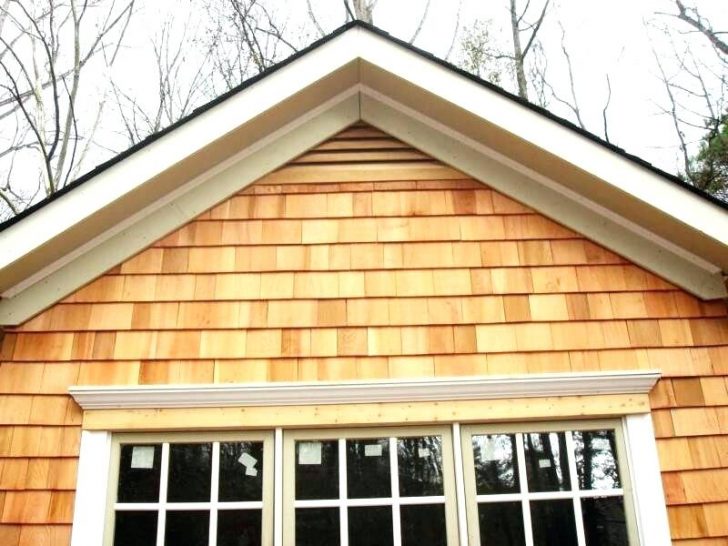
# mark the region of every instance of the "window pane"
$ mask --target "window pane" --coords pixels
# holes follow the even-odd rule
[[[506,502],[502,503],[482,503],[478,505],[479,528],[481,545],[508,546],[521,546],[525,544],[522,507],[520,502]]]
[[[157,502],[159,497],[161,460],[161,445],[121,445],[120,454],[119,480],[117,492],[117,502]]]
[[[210,501],[211,475],[211,455],[212,447],[210,443],[203,444],[170,444],[169,478],[168,485],[168,501],[175,502]]]
[[[573,500],[563,500],[533,501],[530,504],[533,534],[534,546],[577,546],[576,529],[573,508]]]
[[[209,532],[209,511],[168,511],[166,515],[165,546],[205,546],[208,544]]]
[[[427,496],[443,494],[442,460],[442,441],[440,436],[423,436],[425,437],[398,438],[398,455],[400,496]]]
[[[582,499],[582,511],[584,523],[586,542],[587,546],[626,546],[629,544],[622,497],[607,497],[605,498],[594,498]]]
[[[224,502],[235,501],[257,501],[262,500],[263,460],[263,442],[230,442],[228,443],[220,443],[220,459],[219,500]]]
[[[115,513],[114,539],[113,546],[155,546],[156,542],[158,516],[156,511],[121,511]]]
[[[296,491],[296,499],[334,499],[339,498],[338,453],[338,440],[329,441],[296,441],[296,450],[295,483]]]
[[[218,517],[217,546],[261,546],[261,510],[219,510]]]
[[[347,485],[349,498],[363,498],[386,497],[391,496],[391,485],[389,451],[389,441],[386,437],[382,439],[347,440]]]
[[[476,494],[492,494],[515,493],[520,491],[515,440],[515,435],[496,434],[498,435],[480,435],[472,437],[472,441],[476,481]]]
[[[616,442],[614,430],[602,430],[600,431],[578,431],[572,433],[575,447],[575,455],[580,489],[613,489],[621,487],[616,454]]]
[[[537,492],[550,491],[564,491],[570,489],[570,483],[564,433],[529,433],[523,434],[529,491]]]
[[[348,509],[349,535],[349,546],[391,546],[393,543],[392,510],[391,506],[378,506],[376,507],[360,507]]]
[[[420,505],[400,506],[402,546],[446,546],[447,542],[445,515],[445,507],[441,504],[435,505]]]
[[[338,546],[340,542],[339,508],[313,508],[311,509],[296,509],[296,524],[295,539],[296,546]]]

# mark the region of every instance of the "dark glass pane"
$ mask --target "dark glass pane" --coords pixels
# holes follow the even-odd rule
[[[263,442],[234,442],[224,443],[220,442],[220,451],[219,500],[224,502],[241,501],[258,501],[262,499],[263,462]]]
[[[622,497],[607,497],[605,498],[594,498],[582,499],[582,510],[586,541],[587,546],[626,546],[629,544]]]
[[[572,433],[575,449],[575,456],[580,489],[613,489],[621,487],[616,454],[616,442],[614,430],[602,430],[600,431],[578,431]]]
[[[349,498],[363,498],[386,497],[391,496],[391,485],[389,451],[389,439],[347,440],[347,485]]]
[[[533,534],[534,546],[577,546],[576,529],[572,500],[550,500],[546,501],[532,501],[530,504]]]
[[[205,444],[170,444],[170,451],[168,494],[168,501],[176,502],[210,501],[211,475],[211,460],[212,444]]]
[[[121,511],[116,513],[115,517],[114,536],[114,546],[155,546],[157,533],[157,523],[158,515],[156,511]]]
[[[204,546],[208,545],[209,533],[209,511],[168,511],[166,515],[165,538],[165,546]]]
[[[520,492],[516,450],[515,435],[497,435],[479,435],[472,438],[477,494],[499,494]]]
[[[296,441],[296,458],[295,477],[296,499],[339,499],[338,452],[338,440],[329,441]]]
[[[118,502],[157,502],[159,498],[161,459],[161,445],[122,445],[120,451],[119,484],[118,482],[117,498]]]
[[[261,521],[262,515],[261,510],[219,510],[218,515],[217,546],[259,546],[262,544],[261,539]]]
[[[375,507],[357,507],[348,509],[349,535],[349,546],[391,546],[393,543],[392,510],[391,506],[377,506]]]
[[[529,433],[523,435],[529,491],[537,492],[550,491],[564,491],[570,489],[570,482],[564,433]]]
[[[295,542],[296,546],[338,546],[340,542],[339,508],[312,508],[310,509],[296,509],[296,521]]]
[[[423,437],[398,438],[398,446],[399,484],[401,497],[414,496],[420,496],[443,495],[442,456],[442,442],[440,436],[423,436]]]
[[[446,546],[447,540],[445,514],[445,507],[441,504],[434,505],[417,505],[401,506],[400,510],[401,524],[401,539],[402,546]]]
[[[521,546],[525,544],[522,507],[520,502],[506,502],[502,503],[482,503],[478,505],[478,511],[481,546]]]

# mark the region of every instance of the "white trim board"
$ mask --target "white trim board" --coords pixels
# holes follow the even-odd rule
[[[219,200],[281,165],[287,154],[290,158],[319,143],[308,135],[293,142],[278,133],[285,127],[303,124],[310,112],[346,90],[353,104],[349,114],[337,120],[351,123],[369,115],[361,89],[372,89],[416,111],[429,112],[443,124],[445,140],[456,131],[472,140],[475,133],[503,142],[516,137],[543,160],[559,161],[569,176],[579,178],[581,172],[590,175],[590,182],[577,188],[584,201],[570,208],[586,236],[613,241],[607,246],[701,298],[714,299],[727,296],[720,269],[728,271],[728,215],[725,210],[578,133],[443,66],[362,27],[352,28],[206,111],[0,233],[0,286],[4,289],[0,303],[0,324],[19,324],[154,241],[140,227],[155,209],[168,232],[214,204],[198,192],[177,193],[178,187],[196,183],[240,151],[230,152],[232,135],[240,138],[242,151],[255,148],[254,136],[266,142],[269,153],[254,152],[245,163],[252,178],[215,197]],[[551,217],[560,221],[558,189],[574,190],[555,176],[549,189],[540,179],[541,190],[550,189]],[[524,172],[495,156],[495,149],[488,154],[480,150],[482,160],[498,167],[497,171],[524,176]],[[473,163],[457,150],[450,149],[448,163],[467,172]],[[609,199],[616,215],[595,214],[589,228],[588,216],[603,197]],[[186,180],[174,170],[193,161],[203,175]],[[94,253],[99,243],[124,250]],[[627,237],[615,237],[613,227],[618,226]],[[447,155],[431,148],[427,151],[436,157]],[[443,105],[450,105],[450,110],[442,121]],[[512,152],[511,162],[526,161]],[[329,124],[331,130],[345,127]],[[316,137],[327,138],[325,130]]]
[[[102,544],[106,517],[107,490],[108,486],[112,439],[111,433],[106,431],[91,431],[83,430],[81,434],[77,479],[71,540],[71,546],[89,546]]]
[[[720,269],[669,241],[650,232],[547,178],[503,157],[496,152],[404,105],[390,99],[375,90],[363,87],[361,98],[361,116],[363,120],[422,151],[458,169],[498,191],[527,205],[636,263],[699,296],[708,299],[724,297],[726,290]]]
[[[634,502],[641,546],[663,546],[671,544],[670,530],[659,460],[651,414],[650,413],[629,415],[623,418],[628,464],[632,478]]]
[[[473,400],[580,395],[630,394],[647,394],[661,376],[660,371],[644,371],[560,373],[421,379],[334,382],[305,382],[140,386],[73,386],[68,389],[74,400],[85,410],[108,409],[177,408],[255,406],[275,406],[397,402]]]
[[[302,117],[202,175],[189,181],[176,191],[152,203],[125,222],[99,235],[87,243],[73,259],[49,265],[33,283],[25,282],[6,292],[0,300],[0,324],[19,324],[101,274],[231,195],[355,122],[359,119],[359,97],[357,88],[346,91],[307,115]]]

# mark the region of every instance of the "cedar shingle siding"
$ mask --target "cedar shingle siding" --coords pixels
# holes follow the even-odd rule
[[[202,215],[21,326],[7,330],[2,341],[0,375],[0,545],[68,545],[70,534],[82,412],[66,394],[69,385],[325,380],[661,368],[665,376],[650,395],[673,536],[676,544],[710,546],[728,545],[728,320],[725,302],[703,302],[564,227],[371,128],[359,126],[346,131]]]

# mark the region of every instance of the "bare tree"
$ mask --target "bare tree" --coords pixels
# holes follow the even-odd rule
[[[542,25],[549,6],[550,0],[545,0],[542,8],[538,16],[535,21],[529,23],[526,18],[531,4],[531,0],[527,0],[524,8],[521,11],[518,6],[518,0],[509,0],[509,10],[513,48],[511,57],[516,77],[518,95],[522,98],[528,100],[528,84],[526,76],[526,60],[534,44],[539,31]],[[522,45],[522,35],[526,38],[525,45]]]
[[[521,9],[518,0],[507,0],[507,22],[500,19],[477,20],[466,29],[461,44],[461,61],[464,68],[500,85],[506,84],[504,75],[512,76],[516,94],[528,101],[530,97],[529,87],[533,92],[536,102],[545,107],[547,103],[547,86],[544,80],[548,61],[538,37],[552,0],[545,0],[534,21],[530,18],[531,0],[527,0]],[[511,44],[505,45],[505,37],[500,34],[506,29]]]
[[[359,20],[369,24],[374,24],[374,11],[379,0],[343,0],[344,16],[343,21],[346,22],[354,20]],[[417,20],[417,24],[413,33],[408,40],[411,45],[416,40],[420,33],[428,16],[430,10],[431,0],[426,0],[421,16]],[[313,6],[310,0],[306,0],[307,4],[307,13],[316,30],[317,34],[322,37],[327,33],[320,23]],[[453,37],[457,32],[459,25],[460,8],[463,0],[459,0],[456,25]]]
[[[718,32],[713,29],[709,21],[702,17],[696,8],[688,8],[679,0],[675,0],[675,2],[678,12],[675,16],[697,30],[707,38],[716,50],[726,56],[728,56],[728,43],[719,37],[720,34],[727,34],[724,32]]]
[[[155,100],[151,106],[147,106],[148,100],[140,100],[135,94],[133,89],[125,89],[116,81],[112,81],[112,90],[121,124],[129,145],[133,144],[171,124],[190,113],[192,109],[210,95],[208,78],[212,53],[209,49],[201,48],[199,52],[189,45],[190,35],[196,33],[190,15],[181,24],[178,30],[174,16],[163,23],[161,28],[150,44],[156,70],[156,87]]]
[[[51,195],[63,187],[74,177],[98,126],[98,119],[81,119],[90,108],[78,108],[85,74],[92,60],[98,59],[113,64],[122,45],[134,8],[134,0],[119,2],[115,0],[70,0],[66,3],[30,3],[17,0],[5,0],[0,6],[0,122],[3,135],[1,157],[4,182],[0,186],[0,197],[12,215],[27,207],[38,195]],[[31,160],[37,157],[40,171],[30,177],[37,179],[37,184],[17,185],[15,179],[29,180],[28,167],[16,177],[17,160],[21,156]],[[83,121],[83,131],[78,129]]]
[[[715,30],[709,20],[701,15],[697,8],[686,6],[681,0],[675,0],[676,13],[659,13],[661,21],[652,23],[652,30],[658,33],[653,39],[660,39],[665,42],[672,53],[672,59],[657,54],[654,46],[653,52],[660,79],[664,87],[668,105],[660,107],[663,113],[669,115],[677,137],[682,167],[681,176],[695,186],[728,199],[728,42],[721,37],[727,33]],[[678,29],[663,23],[670,20],[679,20]],[[705,44],[715,54],[711,57],[704,49]],[[696,35],[704,39],[703,43],[695,39]]]

